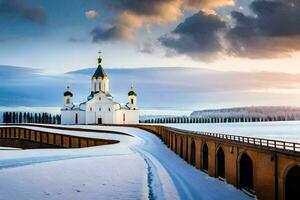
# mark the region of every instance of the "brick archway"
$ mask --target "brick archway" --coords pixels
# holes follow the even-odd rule
[[[195,166],[195,143],[194,139],[192,139],[190,153],[190,163],[191,165]]]
[[[208,172],[208,161],[209,163],[208,156],[208,146],[205,142],[202,147],[202,169],[207,172]]]
[[[216,167],[217,171],[216,169],[217,174],[217,177],[225,178],[225,155],[222,147],[219,147],[217,151],[216,156],[217,157],[216,159],[217,169]]]
[[[239,170],[239,187],[253,194],[255,193],[254,190],[254,182],[253,163],[250,157],[247,153],[246,154],[245,152],[240,155],[238,160]]]
[[[286,170],[286,171],[284,179],[284,199],[287,200],[296,200],[300,199],[300,166],[298,165],[294,165],[290,167]]]

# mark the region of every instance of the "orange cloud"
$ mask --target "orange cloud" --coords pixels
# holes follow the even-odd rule
[[[134,35],[139,29],[150,25],[157,24],[161,24],[173,22],[178,20],[183,14],[184,10],[197,10],[195,11],[203,10],[206,12],[213,13],[213,9],[229,5],[234,5],[234,0],[155,0],[157,1],[149,0],[132,0],[130,4],[126,3],[126,1],[117,0],[113,1],[110,1],[109,5],[117,12],[117,16],[114,21],[111,28],[105,30],[97,28],[99,31],[93,31],[94,41],[107,40],[120,40],[124,39],[130,41],[134,41]],[[119,31],[118,33],[115,31]]]

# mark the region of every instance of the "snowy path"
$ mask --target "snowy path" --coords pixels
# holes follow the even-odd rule
[[[135,137],[105,133],[98,133],[86,131],[82,132],[70,131],[45,128],[30,127],[36,129],[43,129],[49,132],[57,132],[61,131],[65,134],[84,136],[106,139],[116,139],[121,142],[117,144],[79,149],[46,149],[24,150],[0,150],[0,199],[6,200],[15,199],[116,199],[209,199],[251,199],[243,193],[230,185],[208,176],[188,164],[166,147],[155,135],[139,129],[124,127],[114,127],[82,126],[85,128],[104,130],[120,131],[131,135]]]

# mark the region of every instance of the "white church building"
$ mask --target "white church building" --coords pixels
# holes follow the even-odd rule
[[[91,92],[86,101],[78,105],[74,105],[72,99],[73,95],[68,86],[67,91],[63,93],[65,99],[63,108],[61,110],[61,123],[64,124],[135,124],[139,123],[139,109],[137,105],[137,95],[133,88],[128,92],[128,102],[123,105],[114,101],[109,89],[109,79],[102,66],[102,58],[99,54],[98,62],[98,66],[91,80]]]

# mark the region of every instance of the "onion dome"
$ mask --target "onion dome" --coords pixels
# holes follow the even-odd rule
[[[70,89],[68,85],[67,90],[68,91],[64,92],[64,96],[71,96],[72,98],[73,95],[71,91],[70,93]]]
[[[134,89],[133,85],[132,84],[131,89],[128,93],[128,96],[137,96],[137,95]]]
[[[131,90],[131,91],[128,92],[128,96],[137,96],[136,92]]]

